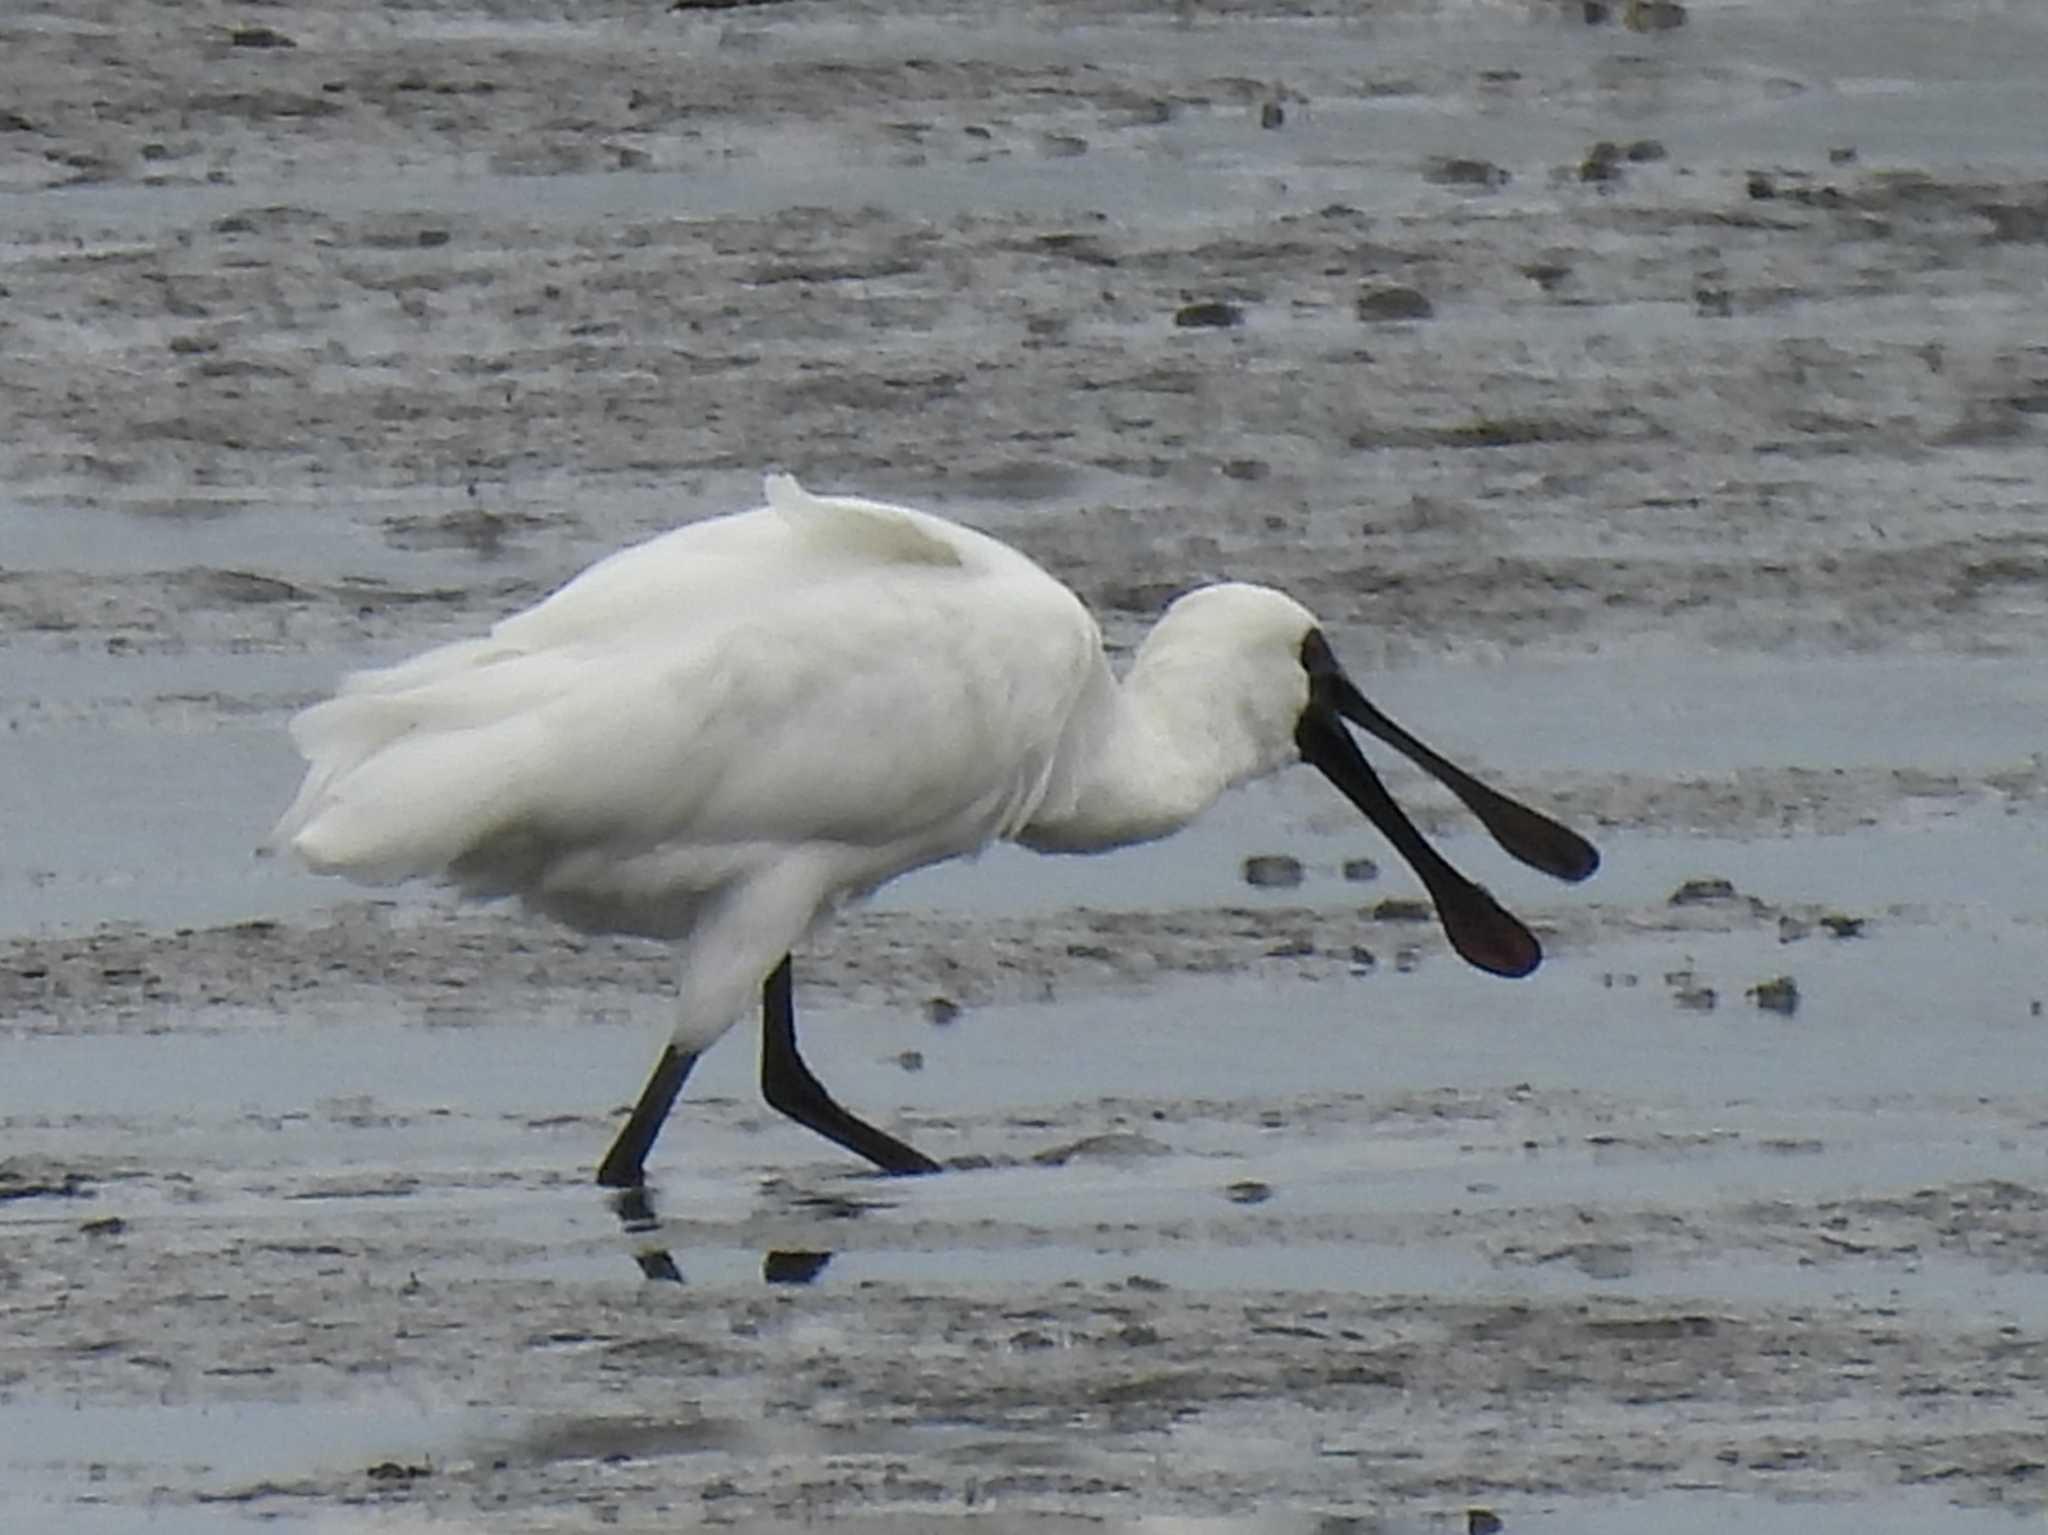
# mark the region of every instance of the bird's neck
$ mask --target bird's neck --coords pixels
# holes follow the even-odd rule
[[[1227,677],[1219,677],[1203,657],[1147,643],[1121,685],[1111,680],[1106,667],[1082,707],[1061,778],[1017,841],[1042,852],[1093,852],[1158,839],[1181,829],[1208,808],[1227,788],[1280,766],[1282,761],[1255,741]]]

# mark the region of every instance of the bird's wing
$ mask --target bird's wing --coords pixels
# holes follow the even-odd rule
[[[360,671],[345,678],[335,698],[304,710],[292,722],[293,737],[310,766],[299,793],[271,835],[274,847],[291,843],[339,780],[414,732],[466,728],[518,716],[551,691],[568,688],[581,658],[663,641],[683,653],[729,625],[819,590],[902,571],[952,572],[962,581],[996,581],[1023,590],[1056,584],[1027,559],[999,542],[929,514],[857,498],[813,496],[786,474],[765,480],[766,506],[685,526],[606,556],[535,606],[500,621],[486,636],[452,642],[390,666]]]
[[[842,580],[889,568],[920,567],[981,573],[1029,563],[993,539],[925,513],[857,498],[814,496],[785,473],[766,477],[764,507],[686,525],[602,558],[534,607],[500,621],[485,640],[458,642],[394,667],[355,675],[346,685],[352,689],[404,688],[433,675],[510,651],[529,653],[583,641],[613,642],[639,628],[697,624],[718,610],[751,606],[796,586]]]
[[[349,716],[373,706],[408,721],[395,735],[379,720],[380,745],[325,776],[288,835],[313,866],[373,881],[446,874],[477,890],[520,890],[551,881],[628,879],[616,899],[651,898],[647,882],[708,885],[777,850],[827,846],[880,877],[977,847],[1024,824],[1044,792],[1070,712],[1101,652],[1093,621],[1073,596],[1027,563],[1031,579],[971,578],[955,566],[918,564],[806,582],[695,624],[644,627],[621,636],[499,656],[483,665],[374,698],[349,694],[307,712],[299,733],[309,748],[347,732]]]

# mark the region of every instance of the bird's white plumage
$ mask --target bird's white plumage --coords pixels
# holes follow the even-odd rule
[[[612,555],[489,634],[356,676],[293,722],[308,775],[274,834],[316,869],[374,883],[434,876],[478,895],[513,895],[580,928],[679,939],[683,978],[678,1043],[701,1049],[741,1015],[774,965],[833,905],[908,870],[1010,837],[1047,850],[1089,850],[1163,834],[1183,824],[1230,784],[1291,761],[1290,730],[1306,699],[1298,651],[1314,620],[1292,600],[1257,587],[1210,587],[1170,609],[1119,687],[1104,660],[1098,626],[1074,595],[1014,549],[932,515],[854,498],[811,495],[786,476],[770,476],[762,508],[693,524]]]
[[[791,949],[834,906],[906,871],[1008,838],[1046,852],[1092,852],[1174,832],[1231,785],[1306,759],[1390,838],[1428,888],[1454,948],[1475,966],[1502,976],[1528,975],[1543,957],[1536,937],[1433,850],[1396,806],[1348,732],[1352,723],[1401,751],[1452,789],[1514,858],[1570,881],[1593,873],[1598,852],[1568,829],[1490,789],[1388,720],[1350,683],[1309,611],[1279,592],[1233,583],[1199,589],[1170,606],[1118,682],[1106,663],[1097,626],[1078,598],[1015,550],[937,517],[862,499],[811,495],[786,476],[771,476],[761,508],[681,528],[601,560],[546,600],[472,638],[355,677],[293,721],[307,776],[273,836],[317,869],[371,882],[438,877],[475,896],[510,895],[583,929],[673,939],[680,957],[678,1026],[597,1172],[614,1189],[642,1186],[646,1156],[697,1057],[760,999],[763,1097],[776,1109],[893,1174],[936,1172],[938,1163],[839,1106],[804,1064],[795,1044]]]

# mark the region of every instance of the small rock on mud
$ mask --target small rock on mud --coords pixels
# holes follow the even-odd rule
[[[1668,899],[1668,904],[1675,907],[1731,902],[1737,899],[1737,891],[1729,879],[1718,877],[1688,879],[1678,887]]]
[[[1616,180],[1621,176],[1623,153],[1619,145],[1611,141],[1601,141],[1594,144],[1582,159],[1578,169],[1579,181],[1592,183]]]
[[[1426,922],[1432,920],[1433,912],[1431,906],[1425,901],[1409,898],[1388,898],[1377,903],[1371,910],[1373,920],[1384,922]]]
[[[1758,983],[1745,993],[1758,1009],[1788,1016],[1795,1014],[1799,1004],[1799,991],[1795,979],[1790,976],[1781,976]]]
[[[1480,159],[1460,157],[1439,157],[1428,162],[1423,173],[1425,180],[1438,185],[1471,187],[1486,190],[1494,190],[1509,183],[1512,178],[1509,172],[1492,162]]]
[[[1425,294],[1411,287],[1397,285],[1370,286],[1361,291],[1355,302],[1355,311],[1359,319],[1370,323],[1390,323],[1427,320],[1434,316],[1434,306]]]
[[[1242,874],[1245,883],[1258,888],[1289,888],[1301,885],[1304,879],[1304,868],[1300,860],[1288,855],[1253,855],[1244,860]]]
[[[1209,300],[1189,303],[1177,309],[1174,315],[1174,325],[1183,328],[1234,328],[1244,324],[1244,312],[1240,306],[1223,300]]]

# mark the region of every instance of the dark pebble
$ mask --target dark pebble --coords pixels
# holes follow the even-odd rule
[[[1377,921],[1388,922],[1425,922],[1431,919],[1431,908],[1426,901],[1408,898],[1389,898],[1378,903],[1372,909],[1372,918]]]
[[[1429,299],[1416,289],[1397,285],[1367,288],[1360,293],[1355,302],[1355,311],[1360,320],[1377,323],[1425,320],[1433,318],[1434,310]]]
[[[370,1479],[378,1481],[407,1482],[433,1475],[433,1467],[424,1464],[416,1465],[401,1464],[395,1461],[387,1461],[367,1468],[366,1474]]]
[[[1174,313],[1174,325],[1183,328],[1229,328],[1242,325],[1244,317],[1242,309],[1236,305],[1222,300],[1207,300],[1184,305]]]
[[[1243,860],[1242,877],[1247,884],[1261,888],[1281,888],[1299,886],[1304,880],[1304,870],[1300,860],[1288,855],[1254,855]]]
[[[1592,146],[1580,163],[1578,175],[1581,182],[1596,183],[1618,180],[1622,173],[1622,149],[1612,141],[1600,141]]]
[[[1627,0],[1623,18],[1624,24],[1631,30],[1644,33],[1675,29],[1686,25],[1687,13],[1684,5],[1674,0]]]
[[[1758,1009],[1777,1013],[1784,1016],[1791,1016],[1796,1012],[1799,1002],[1799,994],[1795,979],[1789,976],[1781,976],[1761,983],[1749,989],[1747,995]]]
[[[1674,906],[1709,904],[1736,899],[1737,893],[1731,882],[1724,878],[1710,877],[1687,880],[1669,897],[1668,904]]]
[[[1510,173],[1495,163],[1481,159],[1461,157],[1440,157],[1430,160],[1423,171],[1425,180],[1438,185],[1467,186],[1490,190],[1506,185],[1511,179]]]

